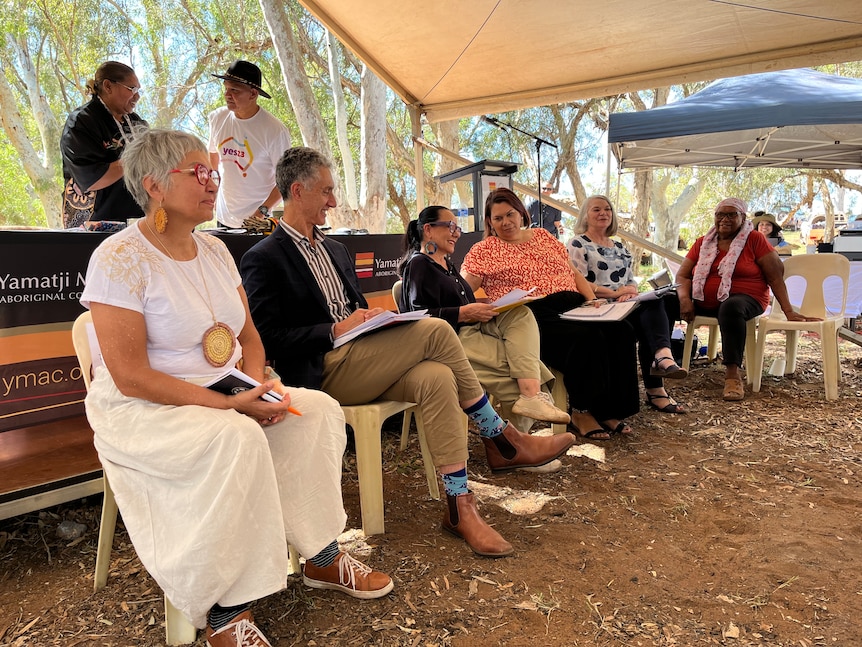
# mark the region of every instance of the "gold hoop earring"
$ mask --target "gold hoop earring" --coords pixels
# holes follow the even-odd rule
[[[154,214],[155,229],[159,234],[163,234],[166,230],[168,222],[168,215],[165,209],[160,205]]]

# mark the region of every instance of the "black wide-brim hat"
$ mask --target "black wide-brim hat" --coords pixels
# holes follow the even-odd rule
[[[230,80],[248,85],[256,89],[260,95],[266,98],[272,98],[269,94],[261,88],[262,74],[260,70],[257,66],[250,62],[242,60],[237,60],[229,66],[224,75],[212,74],[213,77],[219,78],[225,80]]]

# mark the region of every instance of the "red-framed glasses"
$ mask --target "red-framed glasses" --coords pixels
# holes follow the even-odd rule
[[[206,186],[210,180],[218,187],[220,184],[220,175],[218,171],[214,169],[209,169],[206,165],[198,163],[191,169],[172,169],[169,173],[191,173],[195,175],[198,181],[202,186]]]

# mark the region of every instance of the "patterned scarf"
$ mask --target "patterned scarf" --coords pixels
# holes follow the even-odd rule
[[[731,280],[736,264],[750,234],[754,230],[751,221],[746,220],[730,244],[727,254],[720,262],[718,266],[718,274],[722,278],[717,295],[719,302],[726,300],[730,294]],[[704,286],[713,263],[718,253],[718,239],[716,227],[712,227],[704,237],[701,247],[698,261],[694,271],[692,282],[692,298],[699,301],[704,301]]]

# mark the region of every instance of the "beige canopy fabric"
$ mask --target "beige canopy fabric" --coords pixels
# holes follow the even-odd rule
[[[299,0],[303,5],[390,86],[407,104],[424,113],[430,122],[615,94],[648,88],[760,72],[862,59],[862,2],[855,0],[410,0]]]

